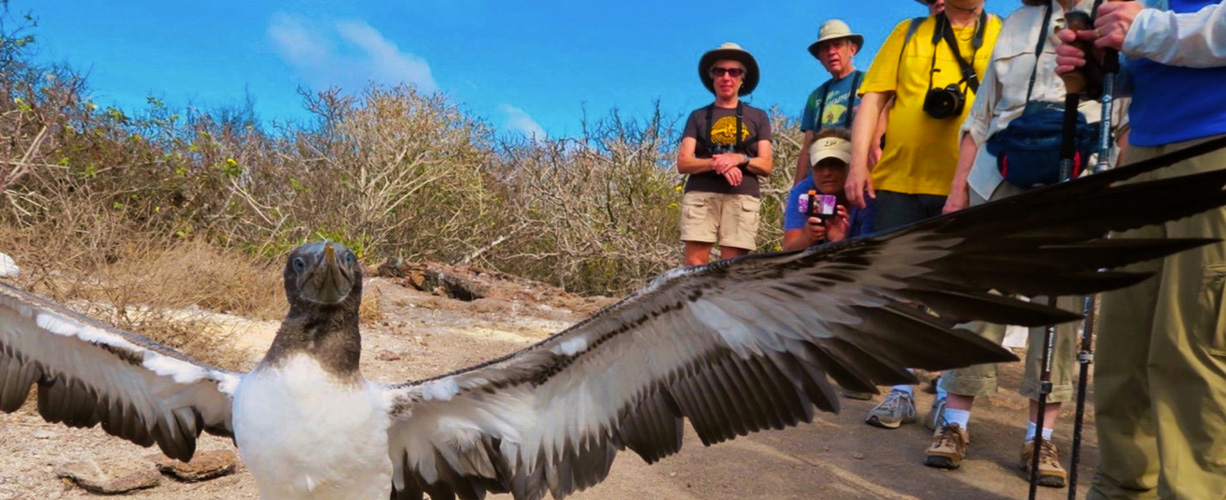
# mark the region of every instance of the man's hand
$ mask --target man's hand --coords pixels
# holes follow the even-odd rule
[[[821,220],[817,217],[808,217],[806,225],[806,236],[808,241],[808,245],[811,246],[824,240],[827,236],[827,228],[823,225]]]
[[[722,175],[733,186],[739,186],[743,179],[743,174],[738,166],[746,160],[747,156],[740,153],[724,153],[712,156],[712,165],[716,173]]]
[[[1057,58],[1056,74],[1065,74],[1085,66],[1087,54],[1071,43],[1077,40],[1092,42],[1096,50],[1093,56],[1101,61],[1104,49],[1122,50],[1123,44],[1129,30],[1139,12],[1145,7],[1141,2],[1137,1],[1103,2],[1099,7],[1094,29],[1075,32],[1067,29],[1059,31],[1057,35],[1062,43],[1056,48]]]
[[[1076,32],[1066,29],[1062,29],[1056,35],[1062,43],[1056,47],[1056,73],[1062,75],[1078,70],[1086,65],[1087,61],[1087,54],[1073,43],[1084,34],[1088,34],[1092,37],[1093,31],[1086,31]]]
[[[872,144],[870,148],[867,160],[868,166],[870,170],[879,162],[883,152],[879,141]]]
[[[836,215],[828,220],[825,237],[830,242],[840,241],[846,238],[849,232],[849,216],[846,207],[842,205],[838,205],[836,211]],[[814,218],[810,218],[810,222],[820,219]]]
[[[866,196],[870,198],[875,198],[875,192],[868,166],[864,163],[858,162],[853,158],[849,171],[844,190],[848,203],[859,208],[865,208],[867,201]]]
[[[964,183],[960,187],[956,186],[952,189],[946,200],[946,201],[941,213],[946,214],[965,209],[969,206],[968,186]]]
[[[1099,7],[1092,38],[1086,38],[1094,40],[1094,45],[1099,48],[1121,50],[1126,36],[1139,12],[1144,8],[1143,2],[1137,1],[1121,1],[1117,2],[1104,2]]]

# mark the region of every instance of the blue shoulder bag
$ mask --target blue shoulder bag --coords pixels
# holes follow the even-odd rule
[[[1007,127],[990,137],[986,143],[987,150],[996,157],[998,168],[1004,180],[1015,186],[1028,189],[1060,182],[1060,152],[1063,139],[1063,104],[1047,102],[1034,102],[1030,100],[1035,80],[1035,74],[1046,38],[1052,9],[1049,3],[1046,10],[1035,54],[1035,67],[1031,73],[1025,108],[1022,115],[1009,123]],[[1088,164],[1090,156],[1097,151],[1097,124],[1088,124],[1083,114],[1078,113],[1075,137],[1074,177],[1079,175],[1084,165]]]

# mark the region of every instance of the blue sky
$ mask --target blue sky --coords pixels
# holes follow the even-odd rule
[[[631,117],[646,117],[657,99],[668,117],[677,117],[712,100],[698,80],[696,65],[701,54],[725,41],[735,41],[753,53],[762,68],[762,81],[748,102],[762,108],[780,104],[787,113],[799,116],[805,95],[828,76],[806,51],[823,20],[841,17],[868,40],[856,63],[863,70],[897,21],[926,12],[913,0],[731,2],[716,0],[590,2],[574,1],[501,2],[469,0],[339,2],[322,0],[292,0],[280,2],[220,1],[179,2],[134,0],[119,2],[10,0],[11,12],[30,12],[38,19],[36,57],[41,61],[64,62],[86,73],[96,103],[135,110],[152,95],[173,106],[232,106],[242,103],[247,92],[256,98],[256,113],[262,121],[306,119],[296,88],[338,86],[355,92],[371,81],[388,84],[411,81],[423,89],[441,91],[470,114],[486,119],[501,132],[572,136],[579,133],[585,107],[589,117],[601,118],[614,108]],[[987,0],[988,11],[1003,15],[1020,4],[1013,0]]]

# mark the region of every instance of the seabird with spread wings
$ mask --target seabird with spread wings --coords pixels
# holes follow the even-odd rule
[[[561,498],[604,480],[617,453],[628,448],[652,463],[681,449],[683,418],[688,418],[706,446],[764,429],[777,429],[812,420],[815,410],[838,411],[838,399],[830,381],[857,392],[914,380],[907,367],[935,370],[1016,359],[1007,350],[952,325],[971,319],[1032,326],[1077,319],[1078,315],[1014,299],[1009,296],[1083,294],[1135,284],[1145,275],[1099,270],[1164,256],[1210,241],[1104,239],[1104,233],[1178,218],[1226,204],[1226,170],[1150,182],[1119,183],[1146,171],[1226,145],[1221,139],[1160,158],[921,222],[895,231],[789,253],[762,254],[667,272],[639,291],[570,328],[524,350],[472,367],[426,380],[392,384],[369,381],[359,373],[361,269],[352,252],[335,242],[310,243],[293,250],[283,271],[290,310],[265,358],[248,374],[213,368],[135,334],[116,329],[0,282],[0,411],[15,412],[37,384],[38,411],[46,420],[84,428],[100,424],[106,432],[146,446],[156,443],[170,458],[191,459],[200,432],[232,436],[264,499],[479,499],[489,492],[509,492],[518,500]]]

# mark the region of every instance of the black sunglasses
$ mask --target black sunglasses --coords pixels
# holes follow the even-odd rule
[[[712,67],[709,72],[713,78],[717,78],[725,74],[726,74],[734,78],[742,76],[745,71],[739,68]]]

